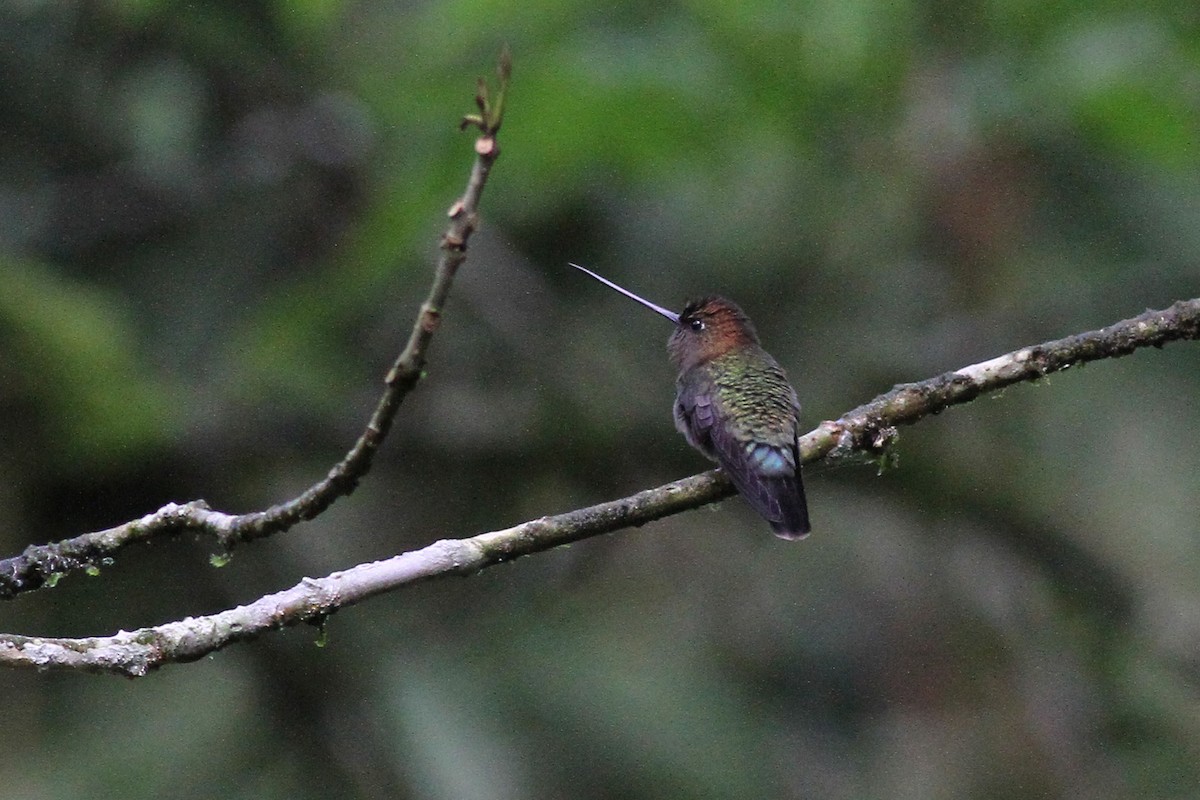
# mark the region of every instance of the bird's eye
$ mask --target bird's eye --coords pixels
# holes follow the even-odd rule
[[[694,332],[701,332],[705,327],[703,320],[699,319],[692,319],[689,323],[690,329]]]

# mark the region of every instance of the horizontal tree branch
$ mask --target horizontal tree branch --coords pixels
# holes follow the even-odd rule
[[[302,622],[320,622],[333,612],[387,591],[439,577],[470,575],[492,565],[620,529],[633,527],[728,497],[735,491],[719,470],[713,470],[620,499],[464,539],[438,541],[427,547],[315,579],[307,578],[292,588],[219,613],[101,637],[70,639],[0,634],[0,665],[46,669],[70,669],[138,677],[166,664],[194,660],[236,642]],[[895,441],[897,425],[911,424],[927,416],[1019,382],[1028,381],[1086,362],[1123,356],[1143,347],[1160,347],[1171,340],[1200,339],[1200,298],[1178,302],[1163,311],[1152,311],[1103,329],[1029,347],[917,383],[903,384],[801,437],[805,462],[862,452],[878,454]],[[156,514],[175,515],[186,520],[216,513],[191,505],[170,507]]]
[[[836,457],[844,451],[881,452],[895,438],[895,426],[911,424],[931,414],[1020,382],[1030,381],[1088,362],[1125,356],[1145,347],[1160,348],[1169,342],[1200,339],[1200,298],[1178,301],[1164,310],[1152,310],[1101,329],[1082,333],[1024,348],[917,383],[902,384],[844,415],[838,421],[823,423],[806,456],[818,457],[830,452]]]
[[[500,154],[495,135],[502,124],[503,102],[511,72],[511,60],[506,48],[500,56],[498,89],[494,102],[481,78],[476,98],[480,113],[464,117],[462,127],[473,126],[481,130],[475,144],[476,157],[463,195],[450,208],[448,226],[441,238],[439,259],[429,294],[420,309],[406,345],[386,375],[384,391],[363,432],[345,456],[320,480],[297,497],[261,511],[235,515],[212,510],[202,499],[182,505],[172,503],[142,518],[103,530],[44,545],[30,545],[20,555],[0,560],[0,599],[10,599],[23,592],[54,584],[64,574],[95,567],[110,560],[117,551],[135,542],[187,532],[212,534],[225,552],[240,543],[282,532],[305,520],[314,519],[340,497],[351,494],[369,470],[375,454],[390,429],[400,405],[424,374],[427,350],[437,328],[457,270],[466,259],[467,242],[477,226],[479,202],[492,166]]]

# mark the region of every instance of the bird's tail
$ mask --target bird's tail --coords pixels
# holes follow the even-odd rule
[[[725,470],[744,499],[761,515],[766,519],[777,536],[784,539],[793,540],[804,538],[811,530],[802,478],[798,468],[795,472],[766,476],[745,470]]]
[[[772,487],[778,513],[767,517],[772,529],[778,537],[788,540],[802,539],[808,535],[811,530],[805,494],[800,472],[798,469],[794,475],[778,479],[779,485]]]

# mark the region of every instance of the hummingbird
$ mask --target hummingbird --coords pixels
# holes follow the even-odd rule
[[[791,540],[804,538],[810,531],[798,443],[800,402],[779,363],[761,347],[754,324],[736,303],[714,294],[688,303],[679,314],[663,308],[573,262],[571,266],[670,320],[675,326],[666,348],[678,372],[673,416],[677,428],[692,446],[719,465],[745,500],[767,521],[778,537]]]

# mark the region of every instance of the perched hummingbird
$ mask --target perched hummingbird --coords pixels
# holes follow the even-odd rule
[[[674,415],[676,427],[693,447],[717,462],[746,501],[769,522],[777,537],[796,540],[809,534],[810,526],[802,481],[798,443],[800,403],[781,366],[760,345],[753,323],[734,302],[716,295],[689,302],[679,315],[656,305],[579,265],[570,265],[670,320],[676,326],[667,343],[668,354],[679,370]]]

